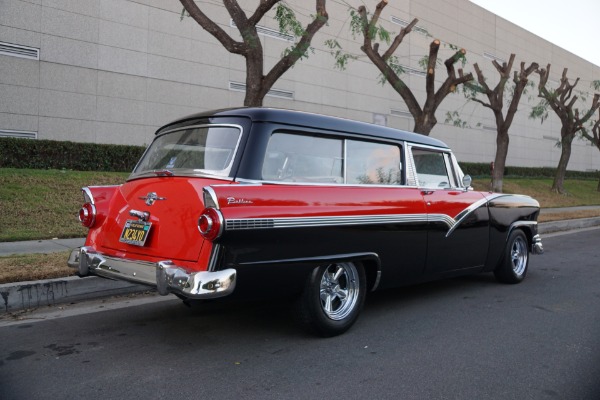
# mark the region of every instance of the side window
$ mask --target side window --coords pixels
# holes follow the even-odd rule
[[[343,183],[342,161],[343,157],[343,141],[339,139],[332,139],[305,135],[285,133],[274,133],[271,137],[268,144],[262,170],[263,179],[271,181],[306,182],[323,183]]]
[[[399,147],[395,145],[351,140],[347,140],[346,159],[346,183],[353,184],[401,184],[402,175],[401,170],[401,152]]]
[[[453,186],[454,182],[450,180],[450,175],[447,166],[447,155],[441,152],[423,149],[413,148],[412,153],[415,164],[418,182],[418,185],[422,187],[435,188],[447,188]]]

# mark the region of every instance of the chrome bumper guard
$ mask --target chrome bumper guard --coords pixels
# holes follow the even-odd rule
[[[541,237],[539,234],[535,234],[537,235],[533,236],[532,243],[532,250],[533,254],[541,254],[544,252]]]
[[[84,247],[73,250],[67,263],[70,267],[78,269],[79,275],[84,276],[91,274],[113,279],[130,281],[156,287],[159,294],[164,295],[171,293],[176,293],[190,299],[204,299],[222,297],[231,294],[235,288],[236,282],[236,269],[230,269],[210,272],[210,271],[189,272],[182,267],[176,265],[171,261],[162,261],[155,263],[107,256],[97,252],[90,247]]]

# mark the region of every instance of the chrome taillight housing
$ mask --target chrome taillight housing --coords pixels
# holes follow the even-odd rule
[[[207,240],[212,241],[220,237],[222,233],[223,229],[223,219],[222,215],[220,211],[212,207],[206,207],[202,212],[198,220],[198,229],[203,238]]]
[[[78,217],[83,226],[90,228],[93,226],[96,220],[96,206],[89,202],[84,203],[79,211]]]

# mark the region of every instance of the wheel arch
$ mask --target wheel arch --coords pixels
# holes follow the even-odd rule
[[[507,242],[512,232],[517,229],[522,230],[525,235],[527,240],[528,248],[531,250],[534,239],[533,238],[537,233],[537,229],[538,225],[537,221],[517,221],[512,223],[509,228],[506,236],[505,243]]]

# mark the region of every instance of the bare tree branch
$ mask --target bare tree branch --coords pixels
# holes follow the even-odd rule
[[[257,25],[258,23],[269,10],[274,7],[274,5],[282,0],[261,0],[259,5],[252,16],[248,20],[249,24],[253,26]]]
[[[242,55],[246,60],[246,93],[243,105],[250,106],[261,106],[265,96],[278,79],[301,58],[306,55],[312,40],[317,31],[326,24],[328,17],[326,9],[326,0],[315,0],[316,8],[316,17],[310,22],[297,43],[287,51],[268,73],[264,76],[264,52],[257,30],[257,24],[280,0],[261,0],[252,15],[248,18],[237,0],[223,0],[224,5],[239,31],[242,37],[242,42],[235,41],[217,24],[204,14],[193,0],[180,0],[184,8],[199,25],[212,35],[231,53]]]
[[[245,52],[245,48],[243,44],[232,39],[223,29],[204,14],[199,8],[193,0],[179,0],[185,9],[196,22],[204,29],[218,40],[229,52],[243,55]]]
[[[278,62],[269,72],[264,78],[265,86],[269,88],[292,66],[306,53],[315,34],[327,23],[328,17],[325,0],[316,0],[316,17],[307,27],[298,43],[283,57]]]
[[[550,63],[547,68],[538,71],[540,78],[538,97],[543,98],[561,120],[561,155],[552,187],[552,190],[560,193],[564,193],[563,184],[566,171],[571,153],[571,145],[574,138],[578,132],[585,134],[584,125],[600,107],[600,94],[595,94],[592,101],[592,105],[588,111],[581,117],[578,109],[574,109],[578,96],[573,96],[573,90],[579,81],[578,77],[573,84],[570,84],[567,75],[568,68],[564,68],[562,74],[559,88],[551,92],[547,87],[546,88],[550,69]]]
[[[412,31],[413,27],[417,24],[418,20],[419,19],[415,18],[405,27],[403,27],[399,33],[394,39],[388,50],[383,54],[383,58],[386,62],[390,57],[396,50],[403,40],[406,35]]]
[[[492,175],[492,190],[498,192],[502,192],[503,184],[503,179],[508,148],[510,140],[509,135],[509,129],[512,123],[518,108],[519,101],[532,73],[538,69],[538,63],[533,63],[527,68],[525,68],[525,63],[521,62],[520,67],[520,71],[514,71],[513,81],[515,85],[512,92],[512,97],[508,108],[504,115],[504,98],[506,85],[509,81],[515,58],[515,54],[511,54],[508,62],[500,64],[495,60],[491,61],[501,78],[493,89],[490,88],[486,81],[482,71],[477,63],[473,64],[479,85],[479,88],[470,88],[476,92],[480,92],[487,97],[487,102],[477,98],[475,93],[468,98],[492,110],[494,114],[496,125],[496,153],[494,161],[495,166]]]

